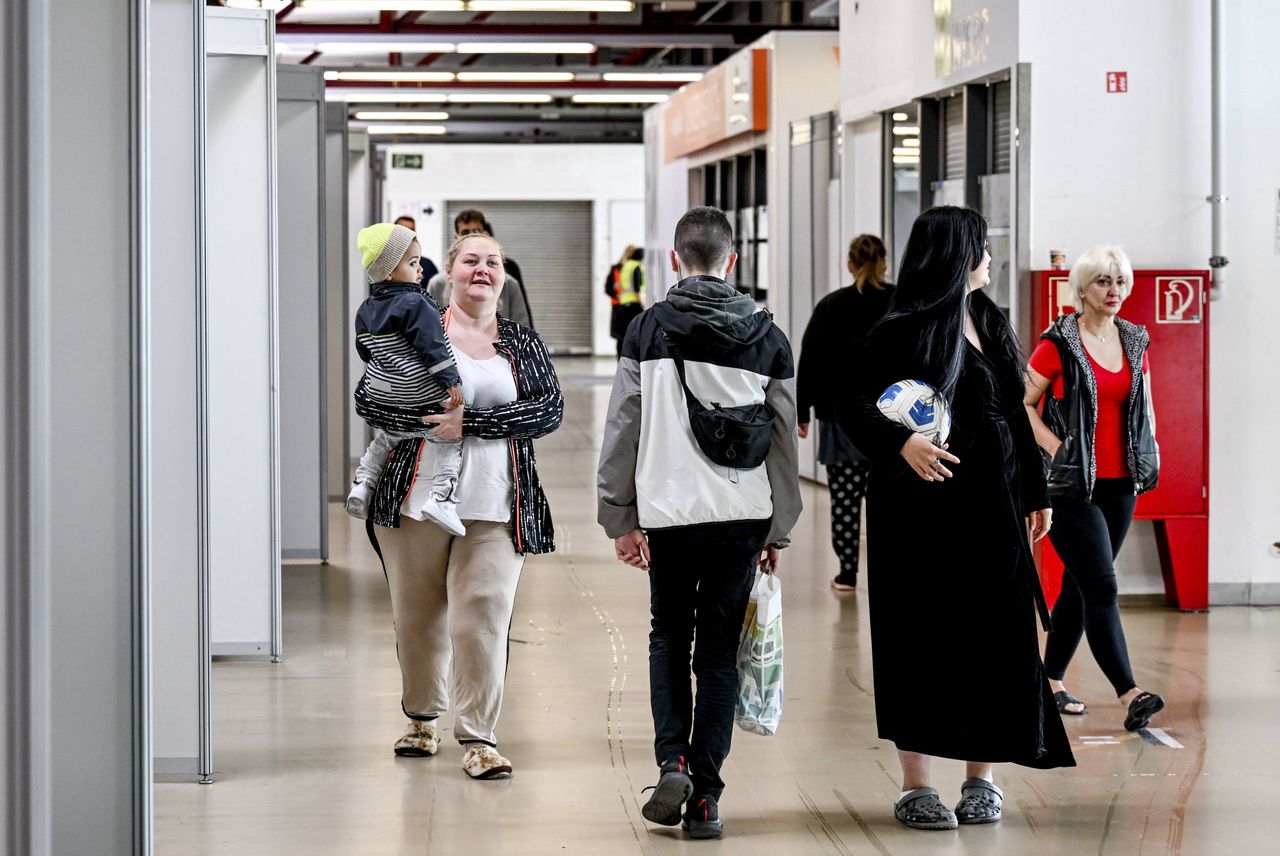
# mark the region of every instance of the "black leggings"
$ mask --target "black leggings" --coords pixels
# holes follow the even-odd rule
[[[860,535],[862,504],[866,491],[871,464],[867,461],[826,464],[832,509],[831,514],[832,544],[840,563],[840,571],[835,580],[843,584],[856,585],[859,567]]]
[[[1133,517],[1136,500],[1130,479],[1097,479],[1091,502],[1055,501],[1049,539],[1065,565],[1062,590],[1052,614],[1053,631],[1048,635],[1044,659],[1046,673],[1050,679],[1061,681],[1083,634],[1087,635],[1089,646],[1095,659],[1119,697],[1135,687],[1117,601],[1118,591],[1114,563]]]

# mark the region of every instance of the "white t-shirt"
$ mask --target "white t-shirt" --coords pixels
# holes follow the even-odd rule
[[[456,492],[459,519],[505,523],[510,521],[513,493],[510,458],[507,439],[488,439],[470,436],[463,438],[462,459]],[[484,360],[474,360],[457,348],[453,350],[462,383],[464,407],[489,407],[514,402],[517,398],[516,386],[509,362],[500,354]],[[435,444],[428,442],[423,444],[419,467],[419,475],[402,506],[401,512],[414,519],[422,519],[421,509],[429,496],[430,480],[420,475],[430,471],[430,455],[435,454]]]

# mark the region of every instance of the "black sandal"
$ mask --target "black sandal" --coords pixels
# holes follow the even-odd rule
[[[1153,715],[1163,709],[1165,705],[1164,699],[1158,694],[1147,692],[1141,692],[1130,703],[1124,725],[1125,730],[1133,732],[1146,727],[1149,723]]]
[[[1087,706],[1080,700],[1064,690],[1054,693],[1054,697],[1059,713],[1065,715],[1082,715],[1087,713]],[[1081,705],[1081,710],[1068,710],[1066,705],[1076,704]]]

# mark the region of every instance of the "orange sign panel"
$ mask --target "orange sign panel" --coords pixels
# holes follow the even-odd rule
[[[664,112],[664,143],[665,161],[669,162],[743,133],[765,130],[768,126],[767,78],[768,68],[768,51],[763,48],[743,51],[709,72],[700,80],[685,86],[673,95]]]

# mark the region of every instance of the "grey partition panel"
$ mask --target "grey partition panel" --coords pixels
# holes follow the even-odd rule
[[[202,417],[201,338],[203,282],[202,139],[203,10],[186,0],[150,0],[152,60],[150,77],[152,214],[151,262],[153,270],[164,272],[164,287],[151,290],[153,406],[150,411],[152,501],[150,519],[151,553],[156,568],[152,588],[154,754],[156,774],[183,775],[190,781],[208,768],[201,761],[209,730],[207,695],[207,593],[202,458]]]
[[[789,306],[787,334],[796,357],[800,357],[802,335],[810,314],[815,259],[812,254],[813,214],[813,121],[807,119],[792,122],[789,155],[790,182],[790,254],[789,293],[786,298]],[[811,479],[816,476],[815,437],[812,431],[809,437],[800,443],[799,471],[801,475]],[[775,295],[774,300],[781,300],[783,295]],[[816,428],[816,423],[811,423],[811,428]]]
[[[330,502],[344,499],[350,477],[347,449],[350,443],[348,413],[352,403],[347,392],[348,361],[351,350],[347,306],[349,249],[352,239],[348,239],[348,147],[347,112],[345,104],[330,104],[326,106],[324,239],[326,263],[325,276],[325,359],[326,455],[327,491]]]
[[[324,245],[325,173],[325,116],[323,68],[308,66],[278,66],[277,71],[278,195],[280,429],[281,433],[281,553],[283,558],[318,559],[327,558],[327,500],[325,439],[328,429],[325,405],[325,274],[327,262]]]
[[[212,9],[208,11],[207,105],[208,417],[212,654],[280,655],[279,451],[277,387],[275,212],[275,98],[270,15],[260,12]]]

